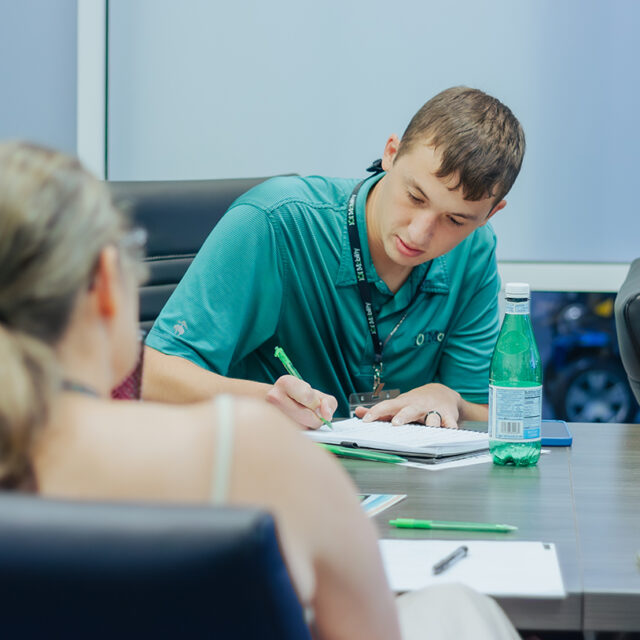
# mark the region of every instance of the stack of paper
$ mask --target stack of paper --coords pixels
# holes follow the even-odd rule
[[[333,431],[324,426],[317,430],[304,432],[313,440],[324,443],[366,448],[415,457],[435,457],[465,454],[488,449],[488,437],[486,433],[464,430],[412,424],[393,426],[388,422],[364,422],[356,417],[348,420],[333,422]]]
[[[381,540],[379,543],[385,569],[392,590],[397,592],[412,591],[429,585],[450,582],[460,582],[486,594],[499,597],[519,597],[562,598],[566,595],[554,545],[550,543],[517,541],[408,540]],[[468,547],[468,554],[439,575],[433,575],[432,567],[462,544]]]

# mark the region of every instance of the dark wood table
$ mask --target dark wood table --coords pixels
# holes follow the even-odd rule
[[[439,471],[429,471],[371,462],[344,460],[345,466],[360,491],[364,493],[404,493],[408,497],[375,518],[381,538],[483,539],[546,541],[556,543],[564,584],[568,594],[567,599],[532,599],[500,598],[499,602],[518,629],[627,631],[640,629],[640,569],[635,558],[640,548],[640,425],[592,424],[570,424],[574,440],[573,448],[551,448],[550,454],[542,455],[537,467],[520,469],[484,464]],[[510,523],[520,528],[512,534],[496,534],[396,529],[388,525],[388,520],[395,517]]]
[[[640,566],[637,561],[640,550],[640,425],[573,424],[574,442],[570,455],[573,482],[574,510],[578,530],[583,589],[583,630],[640,631]]]

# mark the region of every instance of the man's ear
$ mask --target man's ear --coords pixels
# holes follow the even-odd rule
[[[393,163],[398,151],[400,143],[398,136],[396,134],[392,134],[388,139],[385,146],[382,161],[382,166],[385,171],[389,171]]]
[[[496,204],[487,216],[485,220],[483,221],[481,226],[487,223],[491,217],[501,210],[505,207],[507,203],[506,200],[501,200],[500,202]]]
[[[95,297],[96,307],[100,315],[105,318],[112,318],[116,313],[118,309],[120,288],[120,271],[118,251],[114,246],[106,246],[100,253],[92,287],[92,290]]]

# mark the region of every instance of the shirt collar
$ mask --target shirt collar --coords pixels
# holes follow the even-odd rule
[[[356,201],[356,216],[359,234],[362,246],[362,257],[367,276],[367,281],[371,282],[383,293],[391,294],[387,286],[377,273],[372,261],[367,237],[366,218],[366,200],[371,188],[386,174],[382,172],[366,178],[358,194]],[[449,294],[449,279],[447,267],[447,254],[434,259],[429,269],[429,262],[418,265],[412,271],[408,281],[412,283],[410,289],[414,291],[420,282],[420,289],[425,292]],[[338,270],[335,279],[335,286],[349,286],[356,285],[356,276],[352,256],[347,224],[347,213],[348,197],[344,204],[341,256]]]

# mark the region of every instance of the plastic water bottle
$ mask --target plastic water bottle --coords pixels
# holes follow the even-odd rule
[[[525,283],[507,283],[505,288],[506,302],[505,315],[491,361],[489,393],[489,443],[494,463],[499,465],[512,464],[519,466],[535,465],[539,459],[541,446],[542,366],[530,319],[530,294],[529,285]]]

